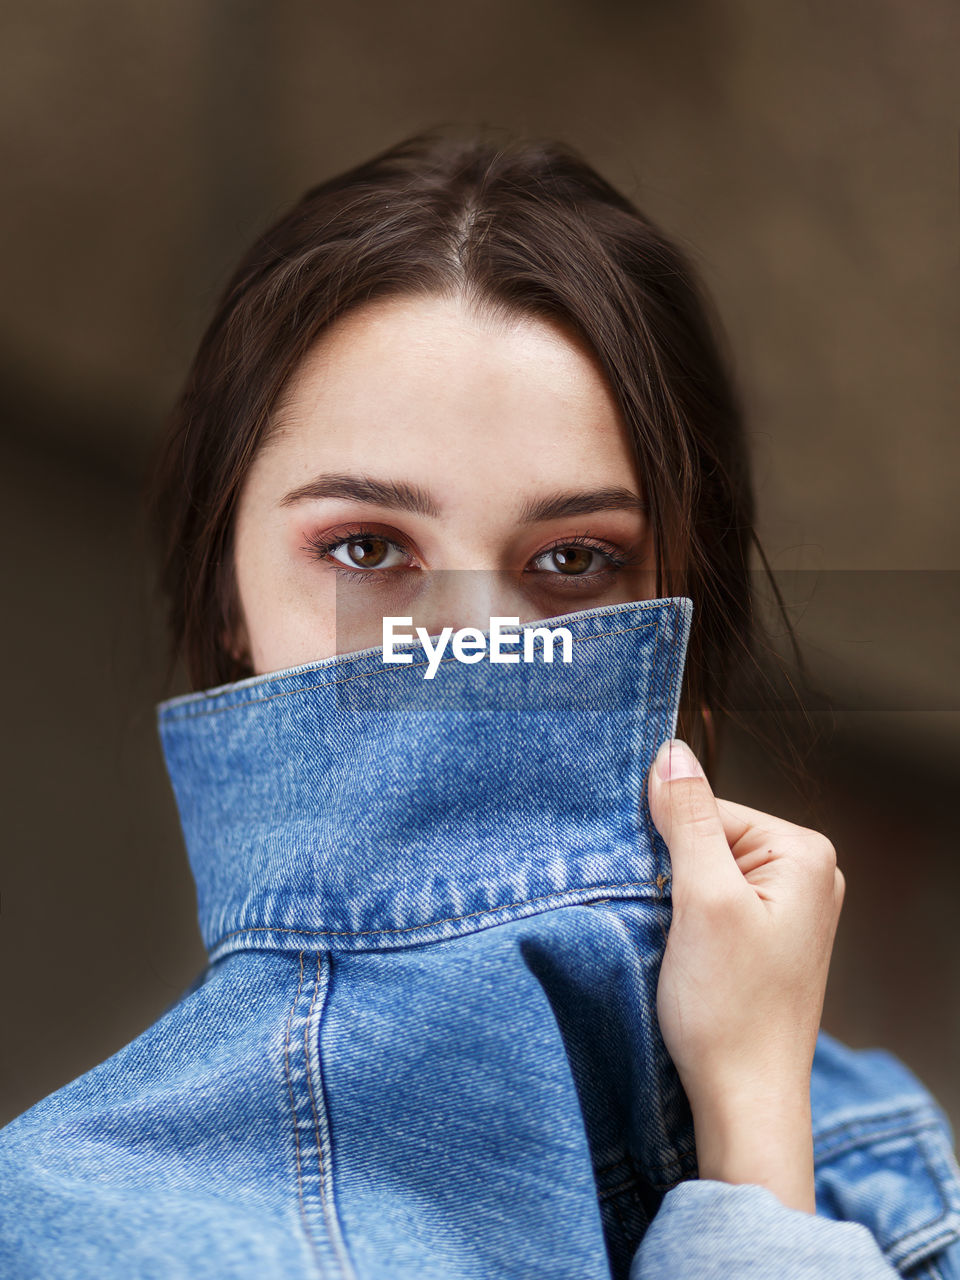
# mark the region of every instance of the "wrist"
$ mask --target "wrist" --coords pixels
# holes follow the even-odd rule
[[[699,1173],[699,1177],[732,1183],[746,1183],[767,1187],[785,1206],[815,1214],[813,1143],[808,1083],[802,1092],[752,1091],[745,1099],[728,1096],[692,1106]]]

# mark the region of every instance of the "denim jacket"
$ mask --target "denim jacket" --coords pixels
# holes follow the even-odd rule
[[[209,962],[190,988],[147,1030],[105,1061],[33,1106],[0,1131],[0,1275],[12,1280],[55,1276],[102,1280],[328,1277],[332,1280],[687,1280],[960,1277],[960,1180],[947,1118],[910,1071],[885,1051],[852,1051],[821,1032],[810,1082],[815,1132],[817,1215],[787,1209],[766,1189],[698,1179],[690,1108],[656,1025],[656,985],[670,918],[670,858],[646,807],[645,776],[659,744],[674,734],[693,604],[683,597],[605,606],[546,621],[571,631],[571,661],[467,664],[449,656],[428,681],[419,648],[408,665],[387,665],[376,647],[172,699],[157,707],[158,728],[197,888],[198,915]]]

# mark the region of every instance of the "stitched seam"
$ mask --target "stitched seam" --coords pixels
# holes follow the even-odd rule
[[[902,1257],[898,1258],[896,1265],[900,1267],[909,1268],[915,1263],[925,1259],[932,1253],[941,1249],[952,1242],[960,1239],[960,1230],[956,1227],[945,1227],[936,1235],[930,1239],[923,1240],[920,1244],[914,1247]],[[899,1239],[895,1244],[902,1244],[912,1233]],[[930,1225],[935,1225],[948,1215],[945,1214]]]
[[[943,1280],[939,1270],[935,1269],[929,1261],[925,1260],[921,1263],[921,1268],[915,1271],[910,1275],[910,1280]]]
[[[910,1269],[909,1280],[943,1280],[942,1272],[933,1263],[930,1259],[923,1259],[916,1270]]]
[[[655,882],[659,895],[663,898],[663,869],[660,855],[657,852],[657,848],[651,826],[651,817],[649,811],[649,798],[648,778],[643,780],[644,795],[641,800],[644,818],[644,825],[648,846],[655,856],[656,860],[657,877]],[[660,620],[658,620],[656,628],[655,643],[653,659],[653,672],[657,670],[662,628]],[[666,931],[661,924],[664,944],[666,944]]]
[[[814,1135],[817,1139],[851,1128],[876,1121],[880,1122],[897,1120],[909,1116],[929,1115],[929,1104],[921,1100],[917,1102],[887,1111],[883,1110],[868,1113],[868,1115],[838,1122],[826,1130],[815,1131]],[[926,1124],[931,1121],[928,1117],[922,1122]]]
[[[843,1122],[831,1128],[813,1135],[815,1144],[825,1156],[882,1138],[938,1127],[938,1122],[923,1103],[919,1106],[902,1108],[889,1112],[881,1112],[860,1118]],[[835,1146],[830,1145],[831,1139],[838,1139],[841,1145]]]
[[[327,1195],[325,1181],[325,1171],[329,1171],[332,1190],[332,1163],[324,1160],[323,1145],[317,1099],[319,1094],[321,1109],[323,1105],[322,1062],[320,1054],[320,1024],[329,989],[329,958],[326,969],[323,965],[323,952],[316,952],[317,970],[314,993],[304,1032],[304,1049],[308,1087],[314,1122],[314,1129],[317,1151],[321,1199],[328,1235],[339,1257],[343,1274],[350,1277],[356,1277],[350,1259],[346,1256],[334,1205]],[[318,1069],[317,1092],[314,1091],[311,1066],[310,1042],[313,1011],[317,996],[321,991],[320,1014],[313,1035],[313,1041],[316,1046]]]
[[[613,1187],[606,1189],[598,1194],[601,1201],[605,1201],[622,1193],[633,1189],[640,1183],[636,1176],[631,1176],[626,1180]]]
[[[838,1139],[835,1144],[828,1147],[816,1147],[816,1156],[826,1162],[859,1149],[870,1147],[878,1143],[919,1134],[934,1127],[932,1122],[926,1125],[909,1124],[851,1134],[843,1139]]]
[[[395,666],[388,665],[366,672],[361,672],[336,680],[326,681],[300,688],[278,692],[256,699],[205,710],[165,716],[164,723],[171,723],[218,714],[268,702],[279,698],[288,697],[356,680],[379,676],[398,676],[403,672],[429,666],[429,660],[422,662]],[[651,626],[656,626],[659,635],[659,623],[648,623],[643,625],[602,632],[580,637],[572,637],[572,643],[580,643],[635,631],[649,630]],[[439,665],[458,660],[452,655],[439,661]]]
[[[933,1238],[928,1234],[952,1215],[957,1218],[957,1211],[948,1201],[944,1191],[942,1180],[932,1165],[926,1143],[920,1140],[915,1144],[919,1151],[928,1175],[940,1199],[941,1211],[937,1216],[917,1227],[912,1228],[887,1242],[884,1247],[886,1253],[891,1254],[907,1246],[908,1250],[898,1261],[898,1266],[908,1266],[940,1243],[960,1238],[960,1230],[957,1226],[944,1228]],[[885,1141],[911,1135],[921,1136],[938,1130],[937,1120],[929,1119],[885,1129],[875,1128],[859,1134],[841,1145],[821,1153],[825,1158],[817,1163],[828,1163],[835,1158],[861,1148],[867,1148],[879,1141]],[[853,1127],[858,1123],[869,1124],[871,1120],[894,1120],[919,1114],[917,1108],[908,1108],[860,1122],[848,1122],[827,1132],[833,1134]],[[909,1245],[915,1237],[919,1242]]]
[[[597,1167],[595,1171],[597,1177],[599,1178],[621,1168],[625,1168],[632,1167],[631,1159],[628,1153],[625,1155],[605,1165]]]
[[[303,950],[299,954],[299,964],[300,970],[298,986],[287,1020],[285,1043],[285,1071],[294,1132],[299,1206],[306,1236],[313,1252],[321,1275],[323,1274],[318,1251],[307,1217],[304,1197],[297,1115],[290,1070],[290,1035],[293,1017],[302,989],[304,972],[303,965]]]
[[[889,1257],[906,1246],[908,1251],[896,1261],[900,1267],[909,1265],[929,1252],[941,1239],[958,1238],[958,1227],[941,1229],[938,1235],[931,1238],[930,1233],[952,1215],[956,1218],[956,1213],[947,1202],[939,1180],[931,1165],[926,1145],[922,1140],[916,1144],[929,1177],[940,1198],[941,1211],[937,1216],[917,1227],[912,1228],[884,1243],[884,1251]],[[913,1127],[882,1136],[901,1136],[905,1133],[920,1132],[929,1126]]]
[[[922,1264],[924,1270],[915,1272],[911,1275],[910,1280],[944,1280],[943,1274],[939,1267],[929,1260],[924,1260]]]
[[[672,656],[669,669],[664,672],[663,687],[661,691],[661,696],[663,707],[663,716],[660,735],[662,741],[665,735],[668,716],[668,706],[676,684],[679,649],[677,632],[675,627],[673,636],[674,644]],[[661,893],[667,878],[661,867]]]
[[[931,1249],[933,1242],[938,1241],[945,1233],[950,1233],[951,1228],[944,1228],[938,1236],[934,1236],[932,1242],[929,1235],[930,1231],[937,1227],[953,1214],[956,1222],[956,1214],[947,1200],[938,1177],[932,1166],[926,1143],[922,1141],[916,1144],[920,1150],[925,1168],[940,1198],[943,1208],[939,1216],[922,1226],[906,1232],[891,1243],[890,1247],[902,1247],[915,1236],[919,1241],[905,1257],[899,1259],[899,1265],[908,1265],[909,1261],[915,1260]],[[955,1225],[951,1233],[956,1239],[958,1232]]]
[[[565,890],[505,904],[495,908],[489,908],[463,914],[446,917],[407,927],[350,931],[317,930],[299,929],[277,926],[246,926],[223,935],[211,946],[213,950],[232,938],[241,934],[263,932],[290,934],[301,936],[366,936],[405,933],[426,929],[445,923],[468,919],[478,916],[495,914],[516,907],[560,897],[568,893],[578,893],[609,889],[651,886],[658,886],[655,879],[633,882],[621,882],[583,886],[573,890]]]
[[[304,1051],[308,1089],[313,1117],[318,1159],[319,1181],[322,1205],[326,1217],[325,1167],[320,1139],[319,1122],[313,1088],[310,1061],[310,1041],[311,1021],[320,985],[320,952],[316,955],[317,965],[317,973],[314,980],[314,990],[305,1024],[304,1035]]]
[[[925,1131],[923,1126],[911,1125],[872,1132],[853,1136],[833,1147],[815,1150],[815,1158],[818,1163],[827,1163],[861,1149],[868,1149],[879,1143],[918,1135]],[[933,1126],[926,1126],[928,1131]]]
[[[898,1261],[898,1266],[907,1266],[944,1241],[960,1238],[960,1228],[947,1226],[931,1239],[929,1233],[952,1215],[956,1218],[957,1212],[947,1199],[940,1177],[931,1164],[926,1142],[920,1141],[915,1144],[919,1150],[928,1175],[940,1199],[941,1211],[937,1216],[917,1227],[912,1228],[887,1242],[883,1248],[889,1256],[907,1246],[908,1250]],[[920,1135],[937,1130],[937,1122],[932,1119],[885,1129],[869,1130],[824,1153],[825,1162],[863,1147],[870,1147],[873,1143],[911,1135]],[[883,1117],[873,1117],[870,1119],[894,1119],[917,1114],[916,1109],[903,1109]],[[856,1124],[849,1122],[828,1132],[837,1133]],[[920,1243],[908,1244],[915,1239]]]

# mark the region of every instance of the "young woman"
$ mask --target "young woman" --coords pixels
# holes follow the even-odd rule
[[[237,268],[203,337],[151,482],[174,664],[185,661],[194,692],[160,705],[158,722],[196,880],[209,966],[154,1027],[109,1060],[23,1114],[0,1134],[3,1274],[403,1277],[867,1277],[960,1275],[960,1183],[946,1118],[920,1083],[888,1053],[848,1050],[818,1030],[844,882],[828,837],[714,795],[709,780],[731,708],[731,682],[759,650],[749,558],[758,547],[741,413],[707,299],[682,251],[568,147],[416,136],[310,191],[257,241]],[[491,631],[496,618],[569,630],[572,661],[494,662]],[[416,629],[423,651],[387,670],[385,621]]]

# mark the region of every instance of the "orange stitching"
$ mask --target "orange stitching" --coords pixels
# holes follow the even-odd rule
[[[246,926],[224,935],[211,946],[211,950],[216,949],[229,939],[242,933],[257,932],[289,933],[301,936],[362,936],[411,932],[432,927],[439,924],[468,919],[480,915],[488,915],[536,902],[557,898],[569,893],[584,893],[599,889],[614,889],[657,885],[656,879],[632,882],[620,882],[582,886],[576,889],[560,891],[469,913],[442,918],[403,928],[347,931],[293,929],[279,926]]]
[[[395,671],[391,666],[385,665],[380,668],[367,672],[360,672],[342,679],[323,682],[301,688],[279,692],[248,701],[196,712],[185,712],[179,715],[167,714],[163,717],[165,723],[174,722],[221,713],[267,702],[274,699],[309,692],[354,680],[387,675],[397,676],[402,673],[399,667]],[[574,643],[642,630],[648,630],[652,626],[660,627],[657,623],[648,623],[643,625],[572,638]],[[403,665],[403,670],[412,670],[418,667],[429,666],[429,661]],[[440,660],[440,664],[454,661],[456,657],[452,656]]]

